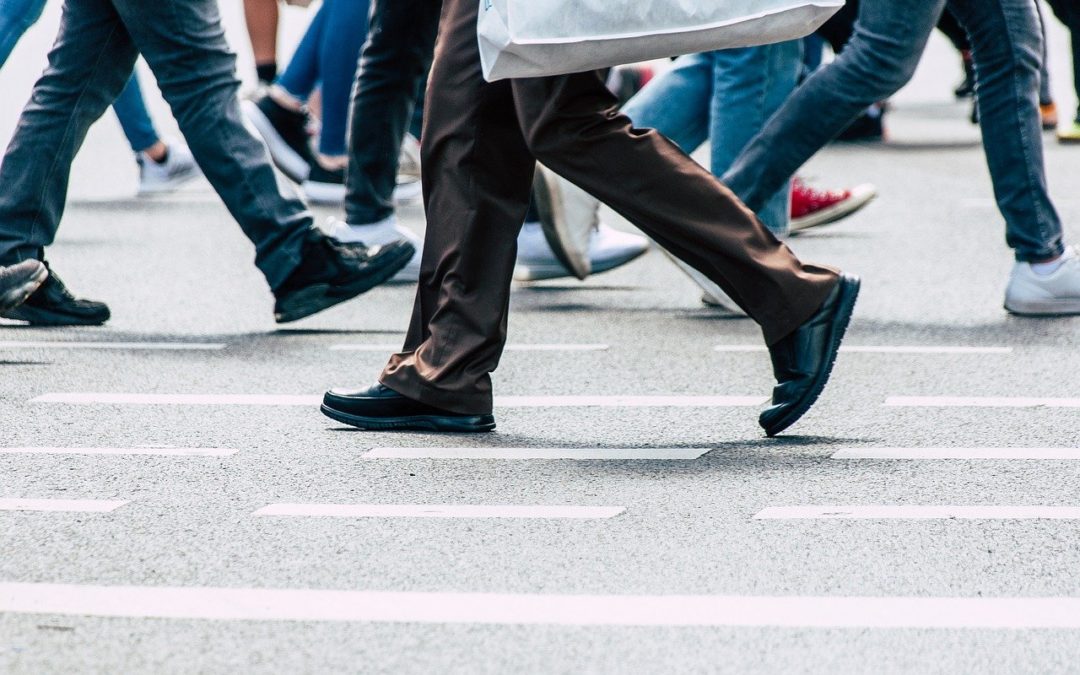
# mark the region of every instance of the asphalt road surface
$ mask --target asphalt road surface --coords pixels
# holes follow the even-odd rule
[[[112,119],[96,126],[75,168],[71,203],[50,261],[77,294],[110,302],[115,319],[101,329],[46,330],[0,325],[0,673],[123,672],[831,672],[1076,672],[1080,648],[1080,319],[1017,319],[1000,308],[1010,259],[975,130],[949,96],[958,68],[937,39],[916,80],[895,102],[889,145],[829,148],[803,174],[822,186],[875,182],[881,197],[857,217],[790,242],[799,255],[864,275],[864,292],[831,384],[813,411],[779,440],[764,439],[755,418],[772,385],[768,359],[751,322],[719,319],[660,252],[583,283],[568,279],[514,287],[509,350],[495,376],[498,431],[480,437],[357,432],[322,418],[314,401],[328,386],[368,384],[403,338],[414,291],[406,286],[385,287],[290,328],[273,325],[271,296],[252,264],[253,250],[204,181],[162,199],[134,200],[134,168]],[[0,134],[8,137],[55,25],[58,7],[52,6],[1,74]],[[1073,242],[1080,240],[1079,151],[1047,139],[1050,182]],[[1052,56],[1063,108],[1070,109],[1066,41],[1055,27]],[[423,212],[416,205],[402,210],[404,222],[422,231]],[[226,6],[231,38],[237,39],[237,7]]]

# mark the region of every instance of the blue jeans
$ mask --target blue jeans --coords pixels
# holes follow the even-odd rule
[[[158,141],[159,137],[147,112],[138,81],[133,73],[127,85],[113,104],[119,121],[133,151],[137,153],[150,147]],[[4,64],[20,38],[41,16],[46,0],[0,0],[0,68]]]
[[[984,148],[999,209],[1006,222],[1006,238],[1018,261],[1046,260],[1064,251],[1061,221],[1049,197],[1046,183],[1038,99],[1042,45],[1040,26],[1033,0],[948,0],[948,6],[971,37]],[[789,99],[735,161],[722,180],[751,208],[759,208],[815,153],[837,135],[870,104],[889,97],[910,80],[946,0],[863,0],[852,40],[835,61],[815,72]]]
[[[794,90],[802,67],[802,46],[798,40],[773,45],[716,51],[680,57],[672,69],[653,80],[626,104],[623,111],[637,127],[654,128],[677,144],[690,154],[707,140],[711,140],[711,172],[718,177],[727,171],[736,157]],[[790,198],[788,186],[785,180],[756,210],[760,219],[773,233],[781,236],[787,233],[790,213]]]
[[[276,82],[291,95],[305,102],[316,87],[321,85],[323,117],[319,143],[319,151],[326,155],[341,156],[346,154],[346,137],[350,100],[361,49],[367,37],[369,14],[369,0],[324,0],[287,67]]]

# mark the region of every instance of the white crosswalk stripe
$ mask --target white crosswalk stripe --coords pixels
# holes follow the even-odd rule
[[[769,507],[756,514],[754,518],[760,520],[820,519],[825,520],[897,519],[908,520],[947,519],[972,520],[1026,520],[1035,519],[1068,520],[1080,519],[1080,506],[990,506],[926,505],[813,505],[801,506]]]
[[[496,460],[558,459],[579,460],[690,460],[699,458],[711,450],[707,448],[634,448],[617,449],[613,448],[514,448],[508,447],[486,448],[398,448],[387,447],[371,449],[364,456],[370,459],[457,459]]]
[[[924,460],[946,459],[969,460],[1080,460],[1080,448],[951,448],[947,447],[935,448],[848,448],[837,451],[831,457],[835,459],[871,459]]]
[[[509,519],[603,519],[615,517],[625,511],[624,507],[592,506],[525,505],[393,504],[392,504],[272,504],[253,512],[255,516],[363,518],[436,518],[459,519],[482,518]]]
[[[71,512],[111,512],[128,503],[127,501],[107,500],[41,499],[15,498],[0,498],[0,511]]]
[[[51,393],[36,397],[30,402],[81,405],[139,405],[218,406],[244,405],[249,406],[319,406],[322,401],[322,396],[308,395],[225,394],[148,394],[126,393]],[[495,406],[505,408],[617,407],[636,408],[668,407],[756,407],[765,403],[768,398],[761,396],[666,395],[634,396],[573,395],[569,396],[495,396]]]
[[[238,453],[236,449],[214,448],[184,448],[162,447],[132,447],[128,448],[118,447],[20,447],[4,448],[0,447],[0,455],[114,455],[121,456],[125,455],[142,456],[217,457],[227,457]]]

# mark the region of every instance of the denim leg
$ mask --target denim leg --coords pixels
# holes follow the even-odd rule
[[[1046,30],[1045,17],[1038,2],[1036,0],[1035,5],[1039,21],[1039,25],[1042,41],[1041,59],[1040,68],[1040,77],[1039,100],[1040,105],[1050,104],[1054,101],[1051,88],[1051,81],[1048,66],[1049,56],[1046,38]]]
[[[133,73],[123,90],[113,104],[114,111],[133,152],[138,153],[149,148],[159,141],[160,139],[146,108],[137,75]]]
[[[621,112],[630,118],[635,127],[655,129],[672,141],[688,154],[692,153],[708,139],[709,128],[708,119],[714,84],[713,60],[710,53],[680,56],[670,70],[653,79],[624,105]]]
[[[1048,0],[1056,16],[1070,29],[1071,37],[1074,87],[1076,95],[1080,100],[1080,3],[1075,0]],[[1074,120],[1080,124],[1080,108]]]
[[[49,56],[49,64],[35,86],[0,165],[0,249],[0,265],[43,256],[43,249],[52,243],[64,211],[71,165],[91,126],[108,108],[130,77],[137,53],[129,35],[109,0],[71,0],[65,3],[59,34]]]
[[[414,113],[414,107],[431,63],[442,4],[441,0],[375,0],[368,40],[362,52],[351,112],[349,143],[350,162],[347,172],[346,221],[352,224],[368,224],[386,219],[394,213],[393,194],[396,184],[401,143]]]
[[[216,0],[111,0],[152,71],[202,171],[250,240],[256,245],[256,263],[273,290],[281,286],[299,263],[307,231],[312,227],[312,216],[290,187],[278,180],[262,143],[249,133],[242,120],[237,93],[240,85],[235,73],[235,56],[229,49],[221,23]]]
[[[291,95],[301,101],[306,101],[319,83],[320,78],[319,65],[319,58],[328,12],[328,3],[323,3],[309,24],[304,35],[293,54],[287,67],[278,77],[275,83],[282,87]]]
[[[26,30],[40,18],[45,4],[45,0],[0,0],[0,68],[4,64],[17,43]]]
[[[802,47],[798,40],[769,45],[712,52],[715,84],[711,104],[711,169],[714,175],[721,176],[728,170],[737,156],[795,89],[802,65]],[[785,182],[781,189],[768,198],[757,213],[762,222],[777,236],[787,235],[790,213],[790,185]]]
[[[1060,255],[1064,249],[1061,222],[1048,194],[1043,155],[1043,145],[1038,99],[1042,43],[1039,19],[1032,0],[950,0],[948,5],[971,37],[973,58],[977,76],[977,97],[984,147],[999,209],[1006,222],[1006,239],[1019,261],[1040,261]]]
[[[819,69],[798,88],[743,151],[722,179],[750,208],[758,211],[809,158],[839,134],[869,105],[889,97],[910,80],[946,0],[862,0],[853,39],[833,62]]]
[[[328,13],[322,43],[320,47],[319,70],[322,98],[322,115],[319,149],[322,154],[333,156],[342,156],[346,154],[346,142],[347,120],[351,95],[361,50],[367,36],[368,26],[369,4],[367,0],[324,0]]]

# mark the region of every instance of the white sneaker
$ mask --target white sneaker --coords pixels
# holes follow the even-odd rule
[[[327,219],[320,229],[329,236],[343,243],[361,243],[368,246],[381,245],[401,240],[409,241],[417,249],[411,260],[391,279],[391,283],[416,283],[419,278],[422,255],[423,239],[414,232],[397,224],[396,217],[392,216],[378,223],[366,225],[351,225],[339,219],[333,218]]]
[[[534,281],[575,276],[556,257],[539,223],[526,223],[519,235],[517,265],[513,278],[518,281]],[[649,248],[649,240],[643,236],[619,231],[601,223],[590,235],[588,247],[588,260],[593,274],[610,270],[630,262],[645,253]]]
[[[199,175],[200,170],[186,144],[170,139],[166,143],[168,151],[165,163],[157,163],[144,152],[137,153],[136,160],[140,169],[140,179],[138,191],[139,196],[172,192]]]
[[[1005,309],[1014,314],[1039,316],[1072,315],[1080,315],[1080,255],[1075,248],[1069,247],[1066,251],[1064,261],[1056,271],[1047,275],[1036,274],[1030,263],[1016,263],[1013,268],[1006,292]]]
[[[701,300],[705,304],[718,310],[719,315],[732,318],[743,318],[748,316],[743,309],[714,282],[700,272],[661,247],[664,252],[680,270],[684,272],[691,280],[701,288],[702,292]]]
[[[543,166],[538,164],[534,177],[533,195],[547,241],[554,256],[579,279],[585,279],[592,271],[590,258],[593,234],[599,226],[600,201]]]

